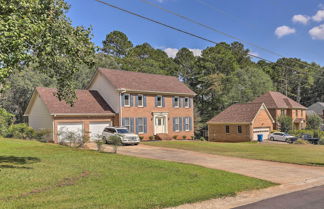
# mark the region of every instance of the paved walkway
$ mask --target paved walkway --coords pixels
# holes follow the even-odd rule
[[[178,209],[197,208],[202,208],[206,209],[211,208],[220,208],[222,209],[235,207],[251,203],[276,196],[317,186],[324,185],[324,167],[315,167],[282,163],[257,160],[239,158],[208,154],[170,148],[153,147],[141,144],[137,146],[128,146],[120,147],[117,153],[121,154],[139,157],[163,160],[185,163],[198,165],[214,169],[218,169],[266,180],[281,184],[281,185],[261,190],[243,192],[234,197],[229,197],[209,200],[192,204],[187,204],[177,207]],[[111,147],[107,145],[104,145],[104,151],[111,151]],[[91,149],[95,149],[94,143],[87,146]]]

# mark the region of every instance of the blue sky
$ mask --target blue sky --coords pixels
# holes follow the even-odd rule
[[[287,57],[297,57],[310,62],[316,62],[324,66],[324,0],[218,0],[148,0],[161,6],[186,16],[244,40],[274,51]],[[74,25],[93,26],[93,42],[100,46],[108,33],[114,30],[118,30],[124,32],[134,44],[149,43],[154,47],[166,50],[171,57],[178,49],[184,47],[194,49],[198,55],[200,50],[212,45],[211,43],[174,31],[106,6],[93,0],[66,0],[72,6],[68,14]],[[160,21],[218,42],[224,41],[229,43],[235,40],[188,22],[144,3],[140,0],[104,0],[104,1]],[[245,44],[253,53],[268,59],[275,60],[279,58],[258,48]],[[207,6],[200,2],[208,2]]]

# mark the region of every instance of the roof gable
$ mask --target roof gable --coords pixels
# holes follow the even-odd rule
[[[77,99],[72,107],[64,101],[60,101],[55,95],[56,89],[52,88],[36,87],[35,91],[29,104],[25,114],[28,115],[30,110],[32,106],[37,93],[40,98],[45,105],[49,113],[53,115],[56,114],[78,114],[82,115],[93,114],[113,114],[114,112],[97,91],[91,90],[76,90]]]
[[[305,109],[307,108],[300,104],[295,101],[284,95],[279,92],[270,91],[253,100],[252,103],[263,103],[265,104],[267,108],[278,108],[283,109],[292,108]]]
[[[261,107],[265,107],[266,108],[263,103],[248,103],[246,104],[236,104],[232,105],[224,110],[224,111],[220,113],[211,119],[208,123],[252,123],[257,114],[261,108]],[[272,119],[270,115],[271,121]]]
[[[193,91],[180,81],[179,81],[177,77],[171,76],[162,75],[145,73],[129,71],[121,70],[115,70],[99,68],[98,71],[101,74],[118,90],[138,91],[147,92],[153,92],[174,94],[193,95],[191,96],[197,95]]]

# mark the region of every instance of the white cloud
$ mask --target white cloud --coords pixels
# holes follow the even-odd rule
[[[301,23],[306,25],[309,21],[310,19],[310,17],[306,15],[302,15],[298,14],[300,15],[295,15],[292,17],[292,21],[295,23]]]
[[[194,56],[201,56],[202,50],[200,49],[188,49],[193,52]]]
[[[316,14],[312,17],[313,20],[317,22],[320,22],[324,20],[324,10],[318,10]]]
[[[179,50],[175,48],[168,48],[164,49],[164,52],[170,57],[175,58],[177,53]]]
[[[255,56],[259,56],[259,54],[260,53],[256,52],[251,51],[250,53],[249,51],[249,54]]]
[[[175,58],[177,53],[179,50],[180,49],[172,48],[167,48],[163,50],[169,57]],[[189,47],[189,50],[193,52],[194,56],[201,56],[202,50],[200,49],[190,49]]]
[[[316,27],[313,27],[313,28],[309,30],[309,33],[312,38],[312,39],[317,40],[324,40],[324,24],[321,25]]]
[[[279,26],[281,27],[277,27],[275,31],[275,35],[279,38],[280,38],[287,35],[296,33],[296,30],[293,28],[288,27],[290,26]]]

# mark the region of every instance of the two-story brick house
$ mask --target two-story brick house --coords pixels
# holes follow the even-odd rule
[[[176,77],[127,71],[119,70],[99,69],[92,79],[87,90],[77,90],[77,99],[72,107],[67,104],[63,101],[59,101],[54,95],[57,89],[43,88],[40,87],[36,88],[25,114],[28,118],[30,126],[36,129],[48,129],[52,131],[52,137],[55,142],[60,142],[59,133],[65,131],[73,131],[83,136],[89,135],[90,140],[95,140],[102,132],[105,126],[123,126],[128,128],[130,132],[136,133],[148,140],[150,136],[157,136],[163,139],[172,139],[175,135],[179,139],[185,138],[190,139],[194,134],[193,119],[193,98],[196,94]]]
[[[268,109],[271,115],[275,122],[274,125],[274,129],[278,129],[279,128],[278,123],[277,121],[280,115],[286,115],[292,118],[293,124],[293,128],[298,130],[299,129],[304,129],[306,126],[306,110],[307,108],[295,101],[284,95],[279,92],[270,91],[266,93],[255,99],[252,103],[264,103]]]
[[[99,69],[93,78],[88,89],[98,91],[118,116],[119,118],[119,124],[113,124],[126,127],[132,132],[137,133],[147,139],[151,136],[156,135],[166,138],[171,138],[176,135],[179,140],[185,135],[188,140],[194,135],[193,128],[193,98],[196,94],[176,78],[177,77],[118,70]]]

